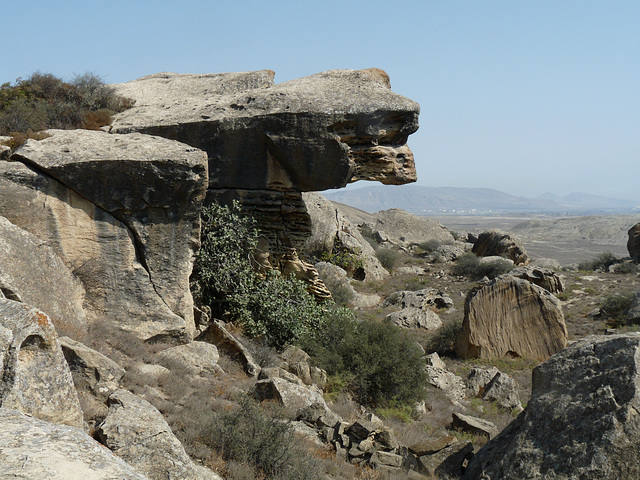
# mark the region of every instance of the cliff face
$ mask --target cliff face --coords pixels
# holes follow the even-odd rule
[[[408,136],[418,129],[419,104],[391,91],[388,74],[379,69],[361,70],[333,70],[274,85],[272,71],[195,75],[160,73],[114,86],[117,94],[136,100],[135,107],[116,116],[110,129],[112,133],[140,132],[174,139],[204,150],[209,158],[209,186],[206,202],[229,203],[236,200],[259,219],[259,226],[269,246],[268,262],[283,271],[292,271],[312,284],[314,292],[322,297],[328,295],[312,266],[298,258],[311,232],[311,222],[300,192],[339,188],[358,180],[373,180],[388,184],[404,184],[416,181],[413,154],[406,144]]]

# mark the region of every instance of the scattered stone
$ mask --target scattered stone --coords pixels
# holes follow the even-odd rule
[[[281,378],[273,378],[266,380],[259,380],[255,386],[257,396],[261,400],[275,400],[286,409],[292,412],[292,416],[298,417],[303,410],[311,406],[318,405],[325,410],[329,410],[320,390],[314,386],[307,387],[293,383]]]
[[[452,417],[453,417],[452,428],[456,429],[476,435],[483,436],[489,439],[494,437],[499,433],[497,427],[493,423],[483,419],[455,412],[453,412]]]
[[[443,391],[444,393],[452,402],[457,403],[465,398],[465,384],[461,378],[448,370],[441,368],[427,365],[425,367],[427,374],[427,379],[430,384]]]
[[[456,340],[456,353],[463,358],[487,358],[520,357],[539,359],[545,359],[567,346],[567,330],[559,300],[549,292],[525,280],[506,275],[471,290],[467,296],[465,303],[465,315],[461,331]]]
[[[422,474],[436,478],[459,478],[463,471],[463,466],[466,460],[472,457],[473,453],[473,444],[470,442],[460,442],[449,446],[433,454],[419,457],[419,470]]]
[[[432,353],[425,356],[425,361],[426,365],[439,368],[442,369],[446,369],[447,367],[444,361],[443,362],[437,352]]]
[[[42,312],[28,305],[8,299],[0,299],[0,366],[2,373],[0,380],[0,407],[14,409],[46,421],[80,427],[83,427],[83,416],[69,367],[65,359],[55,330],[48,316]]]
[[[214,319],[203,334],[201,339],[213,344],[233,357],[239,358],[244,367],[246,373],[253,377],[257,377],[260,372],[261,368],[255,361],[249,351],[243,346],[241,342],[226,329],[224,322]]]
[[[354,308],[367,308],[372,307],[380,303],[381,297],[375,294],[362,294],[356,291],[351,284],[346,271],[339,266],[326,262],[320,262],[314,265],[320,277],[331,293],[336,302],[343,303]]]
[[[109,396],[109,414],[98,427],[97,438],[117,455],[150,479],[163,480],[167,478],[187,478],[197,480],[220,480],[219,476],[209,470],[195,465],[188,456],[159,411],[149,403],[125,390],[118,390]]]
[[[107,357],[79,342],[73,340],[67,337],[61,337],[59,340],[66,361],[70,368],[76,389],[81,390],[89,390],[94,396],[100,400],[105,401],[110,394],[119,388],[119,384],[122,378],[125,374],[125,369]]]
[[[456,443],[456,437],[452,435],[446,435],[438,438],[425,440],[408,447],[410,452],[418,456],[431,455],[440,451]]]
[[[200,376],[215,375],[215,370],[219,357],[218,351],[215,345],[205,342],[195,341],[188,344],[171,347],[156,354],[159,363],[170,369],[177,368],[182,369],[191,375]]]
[[[498,372],[486,386],[482,395],[482,399],[494,402],[502,408],[512,410],[519,412],[523,409],[518,392],[516,383],[514,379],[508,375],[501,372]]]
[[[485,388],[499,372],[498,368],[494,366],[490,368],[482,368],[476,367],[472,368],[468,375],[466,382],[467,388],[471,391],[473,396],[481,397],[484,392]]]
[[[469,463],[464,478],[470,480],[491,478],[566,479],[616,479],[640,477],[640,417],[637,412],[640,395],[638,376],[640,353],[640,334],[632,334],[587,337],[574,343],[534,369],[532,395],[525,410],[499,435],[483,447]]]
[[[528,257],[523,243],[517,236],[495,229],[480,234],[471,251],[481,257],[494,256],[501,256],[512,260],[516,265],[520,265],[528,263]]]
[[[384,307],[397,306],[402,310],[388,314],[387,318],[400,326],[407,328],[423,328],[429,330],[433,330],[438,328],[443,324],[436,312],[431,309],[436,308],[447,308],[453,306],[453,302],[450,297],[445,296],[442,292],[432,288],[428,288],[416,291],[401,291],[395,292],[388,296],[383,305]]]

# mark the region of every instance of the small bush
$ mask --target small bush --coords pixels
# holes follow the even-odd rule
[[[609,267],[622,261],[616,257],[613,253],[609,252],[604,252],[599,255],[595,259],[586,261],[579,263],[578,268],[584,271],[597,271],[608,272]]]
[[[382,266],[391,273],[401,257],[401,253],[395,250],[390,249],[386,248],[379,248],[376,252],[376,256],[380,262]]]
[[[462,328],[462,319],[445,321],[441,327],[437,329],[427,342],[426,350],[431,353],[435,352],[442,356],[454,354],[455,350],[455,345],[456,339]]]
[[[634,274],[638,273],[638,265],[632,261],[623,261],[625,262],[618,263],[612,266],[612,272],[616,274]]]
[[[344,269],[349,274],[355,277],[363,277],[358,279],[364,279],[364,267],[362,258],[360,256],[362,252],[353,252],[349,250],[336,238],[334,242],[334,246],[330,252],[326,251],[322,252],[320,260],[326,262],[336,265]]]
[[[466,276],[472,279],[480,279],[484,277],[493,278],[508,272],[514,268],[512,263],[506,260],[502,260],[490,262],[482,262],[478,256],[471,252],[466,252],[457,259],[455,263],[451,268],[451,272],[455,275]]]
[[[631,306],[635,295],[631,293],[625,293],[617,292],[604,297],[599,304],[601,314],[607,318],[610,325],[616,327],[626,324],[625,317]]]
[[[212,421],[204,426],[202,436],[204,442],[219,451],[225,461],[232,462],[241,462],[250,464],[258,471],[263,473],[267,479],[315,480],[320,478],[316,462],[299,448],[299,441],[295,438],[291,422],[266,415],[256,403],[246,397],[237,410],[215,416]]]
[[[0,87],[0,135],[12,135],[17,132],[39,131],[50,128],[68,129],[81,128],[96,129],[111,122],[111,115],[131,107],[133,102],[115,94],[113,89],[104,84],[98,76],[88,73],[77,77],[70,82],[65,82],[51,74],[37,72],[26,79],[17,79],[15,84],[5,83]]]
[[[359,403],[378,407],[407,405],[424,397],[426,377],[420,348],[408,332],[386,321],[380,322],[369,320],[357,321],[351,312],[337,308],[317,329],[302,338],[301,345],[309,354],[316,365],[326,370],[329,375],[341,375],[348,383],[348,389]]]
[[[430,253],[435,251],[441,246],[440,242],[434,239],[433,239],[418,244],[418,246],[423,252]]]

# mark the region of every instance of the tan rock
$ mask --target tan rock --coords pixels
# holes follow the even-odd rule
[[[529,260],[523,242],[516,236],[499,230],[495,229],[480,234],[471,251],[481,257],[494,256],[502,256],[511,260],[517,265],[527,264]]]
[[[628,238],[627,247],[630,257],[636,261],[640,261],[640,222],[632,227],[628,231]]]
[[[54,328],[48,316],[33,307],[12,300],[0,299],[0,370],[4,373],[0,382],[0,407],[18,410],[46,421],[80,427],[83,425],[83,418],[71,373],[63,354]]]
[[[559,300],[549,292],[527,281],[509,276],[503,276],[470,291],[465,302],[465,314],[462,329],[456,340],[456,353],[463,358],[480,358],[521,357],[537,359],[545,359],[567,346],[567,331]]]

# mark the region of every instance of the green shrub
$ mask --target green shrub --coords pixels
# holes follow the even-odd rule
[[[418,246],[423,252],[430,253],[436,251],[441,245],[441,243],[434,239],[432,239],[418,244]]]
[[[319,469],[315,461],[299,447],[300,442],[294,435],[292,424],[288,421],[266,415],[256,403],[246,397],[237,410],[214,416],[211,422],[204,425],[202,435],[203,442],[219,451],[224,460],[248,463],[268,479],[314,480],[320,478]]]
[[[401,253],[395,250],[387,248],[379,248],[376,252],[376,256],[380,262],[382,266],[391,273],[401,257]]]
[[[5,83],[0,87],[0,135],[10,135],[32,131],[38,131],[50,128],[67,129],[82,128],[97,129],[111,122],[111,115],[129,108],[133,105],[132,101],[116,95],[113,89],[104,84],[98,76],[88,73],[77,77],[68,83],[53,75],[36,72],[26,79],[17,79],[15,84]]]
[[[626,292],[618,292],[605,296],[599,304],[601,314],[607,318],[610,325],[616,327],[621,326],[625,324],[625,317],[631,306],[634,298],[634,294]]]
[[[315,364],[326,370],[329,375],[340,375],[348,380],[348,389],[359,403],[381,407],[406,405],[423,398],[425,394],[426,377],[421,350],[409,333],[387,321],[380,322],[369,320],[357,321],[352,314],[344,309],[337,309],[315,330],[302,338],[301,345],[309,354]]]
[[[455,351],[455,345],[456,339],[462,328],[462,319],[457,319],[444,322],[442,326],[438,328],[428,340],[426,350],[429,352],[435,352],[442,356],[453,354]]]
[[[633,274],[638,273],[638,265],[632,261],[623,261],[623,262],[615,264],[612,269],[613,273],[618,274]]]
[[[484,277],[493,278],[508,272],[514,268],[513,264],[505,259],[491,262],[482,262],[478,256],[471,252],[466,252],[457,259],[455,263],[451,268],[451,272],[455,275],[466,276],[472,279],[479,279]]]
[[[598,271],[607,272],[610,266],[622,262],[613,253],[609,252],[603,252],[594,259],[593,260],[589,260],[579,263],[578,268],[584,271]]]

